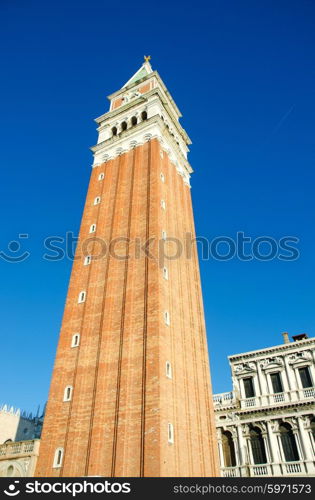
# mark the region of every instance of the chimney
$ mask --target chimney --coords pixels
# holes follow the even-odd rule
[[[305,333],[297,335],[292,336],[292,337],[294,341],[295,342],[307,339],[308,337],[309,336]]]
[[[284,344],[286,344],[290,343],[289,336],[288,332],[284,332],[282,333]]]

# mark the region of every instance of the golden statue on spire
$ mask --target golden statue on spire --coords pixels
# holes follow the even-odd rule
[[[149,62],[151,60],[151,56],[149,54],[148,56],[144,56],[144,58],[145,62]]]

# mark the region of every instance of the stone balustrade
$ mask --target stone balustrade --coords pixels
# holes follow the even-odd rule
[[[7,457],[11,456],[15,457],[18,456],[31,454],[36,451],[36,444],[40,442],[38,440],[34,440],[15,442],[10,442],[0,445],[0,457]]]
[[[259,395],[252,398],[243,398],[238,400],[234,392],[232,391],[213,395],[214,409],[219,410],[233,406],[238,408],[239,404],[241,408],[268,407],[284,403],[296,402],[315,398],[315,387],[309,387],[311,388],[300,389],[279,393],[263,395]]]

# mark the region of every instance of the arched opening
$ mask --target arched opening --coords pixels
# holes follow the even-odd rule
[[[263,464],[267,462],[265,447],[264,441],[261,430],[257,427],[253,427],[250,431],[250,439],[251,445],[254,464]]]
[[[236,459],[234,443],[231,432],[227,431],[222,431],[222,443],[224,459],[224,466],[227,467],[232,467],[236,466]]]
[[[131,119],[131,125],[134,126],[137,124],[137,117],[135,116],[134,115]]]
[[[7,477],[13,477],[14,475],[14,469],[13,465],[9,465],[9,467],[7,469]]]
[[[121,130],[124,131],[127,129],[127,122],[125,121],[121,123]]]
[[[298,451],[295,437],[290,424],[283,422],[279,427],[280,435],[284,456],[286,462],[299,461],[299,455]]]
[[[117,129],[118,128],[114,127],[112,129],[112,135],[115,136],[117,135]]]
[[[64,391],[64,399],[62,400],[66,401],[70,401],[72,398],[72,393],[73,387],[71,386],[66,386],[65,390]]]
[[[56,468],[57,468],[61,467],[63,459],[64,449],[62,448],[57,448],[54,455],[53,467]]]
[[[78,333],[73,335],[72,340],[71,347],[75,347],[79,346],[80,338],[80,333],[79,335]]]
[[[142,121],[148,120],[147,119],[147,113],[148,112],[144,111],[141,113],[141,117]]]

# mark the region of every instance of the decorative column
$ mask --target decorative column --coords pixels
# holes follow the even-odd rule
[[[298,389],[297,385],[294,371],[291,367],[289,363],[289,359],[287,355],[284,358],[286,374],[287,374],[288,384],[290,392],[290,400],[295,402],[298,398],[297,397],[297,389]]]
[[[306,469],[306,472],[311,475],[315,475],[314,457],[312,451],[308,433],[306,429],[309,424],[309,420],[305,416],[301,416],[297,418],[298,427],[300,435],[302,449],[304,457]]]
[[[218,428],[217,431],[217,436],[219,455],[220,466],[221,468],[225,467],[224,455],[222,441],[222,428]]]
[[[247,459],[247,455],[246,444],[243,435],[242,426],[240,423],[236,428],[237,432],[239,447],[238,446],[239,457],[239,461],[240,473],[241,477],[247,477],[248,475],[248,468],[246,465],[248,461]]]
[[[277,438],[275,432],[274,432],[277,425],[277,421],[268,421],[266,422],[267,428],[267,432],[270,448],[269,446],[271,457],[271,463],[273,471],[273,475],[276,476],[282,476],[281,472],[280,463],[282,461],[279,450]]]
[[[268,393],[269,393],[266,381],[266,377],[262,370],[262,363],[258,361],[257,366],[257,372],[258,378],[260,382],[261,394],[261,405],[263,406],[267,406],[268,404]]]

